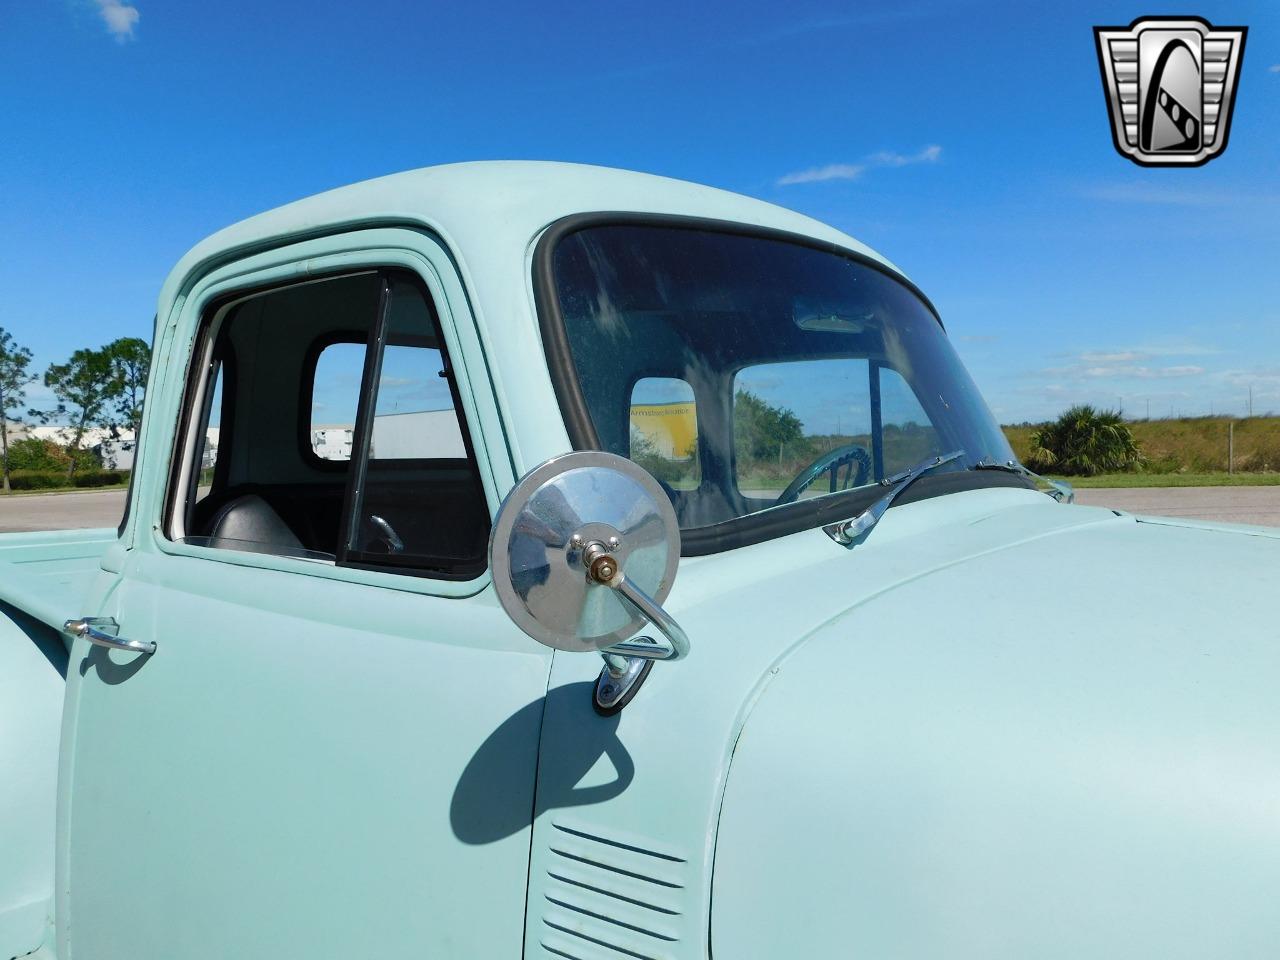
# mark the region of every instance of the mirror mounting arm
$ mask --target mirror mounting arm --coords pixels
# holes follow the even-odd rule
[[[670,644],[669,650],[658,647],[646,636],[620,642],[601,651],[611,670],[620,670],[625,665],[612,657],[634,657],[672,661],[687,657],[691,644],[683,628],[646,592],[626,577],[621,564],[602,542],[587,543],[582,552],[582,561],[591,580],[614,590],[627,603],[661,632]]]
[[[620,710],[630,701],[646,678],[654,660],[673,661],[687,656],[690,646],[687,634],[653,597],[626,577],[619,560],[604,543],[594,540],[582,546],[582,561],[590,581],[614,590],[623,601],[664,634],[670,646],[663,647],[646,636],[635,637],[599,650],[606,665],[595,683],[594,708],[603,715],[610,715]],[[609,543],[616,550],[621,544],[615,536]],[[575,534],[574,543],[583,544],[585,538]]]
[[[620,574],[611,585],[620,595],[659,630],[670,644],[670,652],[656,658],[671,661],[686,658],[690,649],[690,642],[684,630],[663,608],[625,576]],[[624,651],[631,656],[645,656],[631,649],[640,645],[632,641],[625,641],[608,649],[612,651]],[[655,658],[650,654],[649,659]]]

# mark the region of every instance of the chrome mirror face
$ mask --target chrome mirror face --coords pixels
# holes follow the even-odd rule
[[[655,479],[629,459],[605,452],[583,451],[555,457],[529,472],[513,489],[500,508],[490,539],[490,565],[498,598],[515,623],[532,638],[562,651],[595,652],[632,636],[650,619],[619,593],[625,578],[627,589],[635,587],[659,606],[671,590],[680,554],[679,527],[670,500]]]

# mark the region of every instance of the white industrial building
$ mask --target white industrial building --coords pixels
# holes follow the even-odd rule
[[[327,460],[350,460],[353,441],[353,429],[350,424],[344,425],[325,425],[313,426],[311,436],[312,448],[318,457]]]
[[[374,419],[371,455],[375,459],[448,459],[466,457],[465,446],[454,410],[448,409],[376,415]],[[311,434],[312,447],[319,458],[338,461],[351,459],[354,439],[354,427],[349,424],[314,425]]]
[[[465,446],[454,409],[380,415],[374,417],[371,457],[377,459],[459,459],[466,456]]]

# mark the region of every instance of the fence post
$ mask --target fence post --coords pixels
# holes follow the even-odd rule
[[[1234,457],[1234,422],[1233,420],[1229,422],[1228,453],[1228,473],[1233,475]]]

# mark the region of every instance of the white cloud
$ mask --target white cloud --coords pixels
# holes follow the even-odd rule
[[[1145,380],[1175,378],[1200,375],[1205,372],[1203,367],[1192,365],[1183,365],[1160,367],[1124,364],[1082,367],[1078,372],[1080,376],[1091,379],[1140,379]]]
[[[1278,64],[1274,64],[1268,68],[1269,72],[1274,73],[1280,73],[1280,63],[1276,63]]]
[[[95,0],[100,15],[109,33],[113,35],[118,41],[123,42],[133,37],[135,27],[140,18],[140,13],[137,8],[121,0]]]
[[[1261,367],[1249,370],[1237,369],[1230,369],[1220,372],[1219,377],[1233,386],[1238,387],[1246,387],[1257,384],[1264,384],[1274,386],[1280,386],[1280,367]]]
[[[1147,356],[1155,357],[1202,356],[1222,354],[1221,348],[1208,346],[1190,341],[1179,343],[1148,346],[1138,349]]]
[[[1190,342],[1135,346],[1126,346],[1085,350],[1079,353],[1067,352],[1051,355],[1056,359],[1070,360],[1075,365],[1089,366],[1148,361],[1156,358],[1175,357],[1198,357],[1219,354],[1221,349]]]
[[[884,150],[871,155],[863,162],[855,164],[841,163],[809,168],[787,174],[777,180],[777,185],[782,186],[838,180],[855,180],[860,178],[868,168],[897,168],[916,164],[937,162],[941,158],[942,148],[936,144],[927,146],[913,154],[903,154]]]
[[[865,170],[865,165],[839,164],[832,164],[820,167],[816,167],[794,172],[783,176],[776,182],[781,186],[837,180],[851,180],[858,179]]]
[[[1138,351],[1119,351],[1113,352],[1087,351],[1079,355],[1079,359],[1085,364],[1103,364],[1132,362],[1141,359],[1145,359],[1149,354]]]
[[[937,144],[927,146],[915,154],[906,155],[887,151],[878,152],[870,158],[870,162],[877,166],[898,167],[921,163],[933,163],[940,159],[942,148]]]
[[[1159,364],[1150,362],[1164,357],[1197,356],[1216,353],[1215,349],[1190,346],[1161,346],[1154,347],[1089,350],[1076,354],[1058,355],[1071,362],[1041,371],[1042,376],[1075,380],[1158,380],[1198,376],[1207,372],[1205,367],[1193,364]]]

